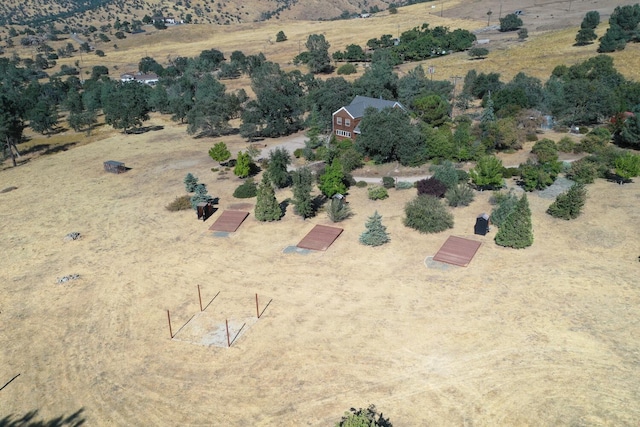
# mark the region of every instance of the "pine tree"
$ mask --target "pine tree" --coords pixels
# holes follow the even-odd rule
[[[496,244],[501,246],[510,247],[518,249],[525,248],[532,245],[533,241],[533,237],[531,217],[531,213],[526,194],[523,194],[512,213],[507,217],[496,235],[495,240]]]
[[[198,178],[191,173],[189,173],[185,176],[184,180],[185,188],[188,193],[191,193],[195,191],[196,186],[198,183]]]
[[[555,201],[551,204],[547,210],[547,213],[553,217],[568,220],[577,218],[580,214],[586,199],[586,190],[583,184],[575,183],[568,191],[557,196]]]
[[[294,212],[306,219],[314,215],[314,208],[311,193],[313,178],[310,169],[303,167],[292,173],[293,189],[293,198]]]
[[[274,188],[266,175],[263,175],[263,179],[258,188],[256,205],[255,208],[255,216],[258,221],[274,221],[279,220],[282,216],[282,210],[276,199]]]
[[[386,227],[382,223],[382,217],[376,210],[373,215],[369,217],[367,223],[365,224],[366,230],[361,234],[359,239],[360,243],[370,246],[379,246],[389,241],[390,239],[386,231]]]

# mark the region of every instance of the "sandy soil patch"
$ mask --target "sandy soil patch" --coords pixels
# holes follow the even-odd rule
[[[570,222],[555,220],[544,213],[551,200],[530,195],[536,239],[532,247],[519,251],[496,247],[489,236],[473,236],[475,216],[490,209],[488,192],[478,194],[472,206],[454,210],[455,226],[450,232],[423,236],[402,226],[402,206],[415,195],[412,190],[392,191],[387,201],[368,201],[365,189],[352,188],[349,200],[356,216],[340,225],[345,231],[326,252],[299,253],[284,250],[298,242],[315,224],[329,224],[325,214],[304,222],[289,211],[281,222],[262,224],[251,215],[237,232],[220,239],[207,230],[218,213],[204,223],[192,212],[169,213],[163,207],[185,191],[182,181],[187,172],[195,173],[224,207],[243,202],[230,197],[239,180],[218,180],[207,152],[213,141],[188,138],[181,126],[141,135],[120,135],[35,160],[0,174],[0,188],[19,187],[0,196],[0,218],[3,255],[0,259],[0,360],[3,383],[20,373],[0,394],[4,414],[23,414],[36,408],[45,419],[82,410],[88,425],[209,425],[264,426],[333,425],[347,408],[375,403],[397,426],[436,425],[634,425],[640,418],[640,333],[639,245],[638,236],[640,183],[619,186],[602,180],[588,187],[589,199],[582,217]],[[170,339],[165,310],[169,309],[176,326],[198,313],[197,284],[206,300],[220,291],[220,296],[193,326],[189,340],[213,339],[223,319],[246,322],[254,316],[255,292],[272,300],[268,310],[228,348]],[[427,263],[450,234],[483,242],[469,267],[437,268]],[[378,209],[393,240],[381,248],[362,247],[357,240],[366,219]],[[105,174],[101,162],[110,159],[122,161],[133,169],[122,175]],[[81,278],[58,285],[56,278],[77,273]],[[63,240],[73,230],[83,234],[78,241]],[[291,194],[285,189],[277,194],[280,201]]]

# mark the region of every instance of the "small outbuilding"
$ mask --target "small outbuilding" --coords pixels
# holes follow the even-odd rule
[[[490,230],[490,219],[488,214],[484,213],[483,213],[477,217],[474,229],[474,233],[478,235],[486,235]]]
[[[204,202],[202,202],[197,204],[197,216],[199,220],[206,221],[215,211],[215,209],[212,203]]]
[[[105,171],[112,173],[117,173],[115,174],[123,173],[129,170],[129,168],[127,168],[123,162],[122,162],[111,160],[104,162],[104,167]]]

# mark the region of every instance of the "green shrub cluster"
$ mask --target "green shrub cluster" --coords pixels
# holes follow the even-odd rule
[[[382,178],[383,187],[387,189],[394,188],[395,186],[395,179],[394,177],[386,176]]]
[[[445,198],[447,199],[449,206],[455,207],[462,206],[467,206],[473,201],[474,197],[474,193],[473,189],[466,184],[459,184],[447,190],[445,194]]]
[[[577,146],[577,145],[573,140],[572,138],[568,136],[564,136],[564,137],[559,140],[561,141],[558,141],[557,146],[558,151],[566,153],[571,153],[575,151]]]
[[[368,198],[371,200],[379,200],[386,199],[388,196],[388,192],[386,188],[382,186],[373,186],[368,189]]]
[[[360,188],[364,188],[368,186],[368,183],[365,181],[359,181],[356,183],[356,187]]]
[[[576,183],[568,191],[557,196],[554,202],[549,207],[546,212],[553,217],[568,220],[577,218],[581,212],[586,200],[586,191],[584,184]]]
[[[584,158],[571,163],[570,169],[566,173],[567,178],[577,183],[586,184],[593,183],[598,175],[598,168],[597,164],[587,158]]]
[[[444,205],[438,198],[428,195],[419,195],[411,201],[405,206],[405,212],[404,225],[417,230],[422,233],[437,233],[453,227],[454,223],[453,215],[447,209]]]
[[[236,188],[233,194],[233,197],[238,198],[249,198],[256,197],[257,193],[257,186],[255,182],[251,179],[247,179],[246,181]]]

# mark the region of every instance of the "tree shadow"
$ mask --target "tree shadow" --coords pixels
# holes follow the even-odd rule
[[[53,418],[49,420],[35,420],[38,415],[38,410],[31,411],[21,416],[15,416],[12,414],[0,419],[0,427],[78,427],[85,424],[85,420],[83,416],[84,407],[70,415],[65,417],[64,415]]]
[[[153,131],[159,131],[164,129],[164,126],[160,125],[156,125],[152,126],[148,126],[132,129],[128,132],[126,133],[131,134],[141,134]]]
[[[41,154],[46,155],[54,154],[59,152],[66,151],[74,146],[78,144],[78,142],[72,142],[60,145],[53,146],[55,147],[48,148]]]
[[[314,213],[314,216],[324,205],[328,201],[327,197],[322,194],[318,195],[316,195],[312,200],[312,205]]]
[[[292,199],[288,198],[279,203],[279,206],[282,212],[282,216],[286,215],[286,211],[291,202],[291,200]]]

